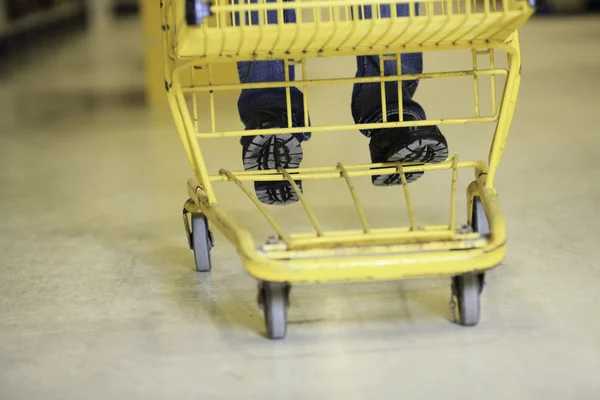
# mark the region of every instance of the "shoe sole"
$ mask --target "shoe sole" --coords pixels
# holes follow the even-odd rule
[[[244,169],[248,171],[257,170],[272,170],[282,167],[286,169],[298,168],[303,158],[303,154],[300,142],[294,135],[288,134],[282,134],[280,135],[259,135],[255,137],[245,150],[243,155]],[[297,202],[298,197],[291,184],[285,181],[267,181],[265,182],[255,182],[255,192],[257,197],[262,203],[270,205],[285,205]],[[296,183],[302,191],[301,182],[296,182]]]
[[[438,140],[431,138],[424,139],[418,139],[406,145],[397,151],[395,154],[388,158],[388,162],[402,162],[425,163],[440,163],[446,161],[448,157],[448,147],[444,140]],[[373,177],[373,185],[378,186],[389,186],[403,184],[399,174],[392,174],[390,175],[379,175]],[[407,184],[413,182],[423,176],[424,172],[417,172],[415,173],[406,173]]]

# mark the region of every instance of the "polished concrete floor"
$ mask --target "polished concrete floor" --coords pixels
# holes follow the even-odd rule
[[[101,35],[81,35],[44,52],[0,79],[0,399],[291,399],[597,399],[600,388],[600,218],[597,211],[600,200],[597,117],[600,100],[600,20],[593,18],[534,20],[523,31],[524,77],[520,102],[498,182],[501,203],[509,224],[510,250],[502,267],[493,271],[482,298],[483,316],[479,327],[468,330],[449,323],[449,282],[445,279],[403,282],[304,286],[293,289],[288,338],[274,343],[263,338],[263,320],[255,304],[255,283],[244,271],[233,247],[218,234],[211,275],[197,274],[183,234],[180,212],[189,170],[171,120],[160,111],[150,112],[141,104],[141,44],[137,23],[117,24]],[[368,159],[367,141],[356,133],[349,133],[341,143],[339,135],[321,135],[305,145],[307,165]],[[346,226],[351,205],[341,186],[306,185],[307,194],[327,227]],[[448,177],[431,174],[412,186],[419,215],[426,222],[444,217],[447,206]],[[370,188],[369,182],[358,182],[371,218],[379,225],[402,222],[401,191]],[[490,135],[469,127],[447,129],[452,148],[464,158],[484,158]],[[466,92],[424,84],[419,96],[430,112],[449,111],[468,97]],[[346,99],[333,102],[329,96],[349,96],[349,89],[314,95],[313,120],[350,119]],[[259,235],[264,235],[257,215],[227,185],[218,189],[224,206]],[[239,147],[232,141],[207,143],[210,165],[240,168]],[[320,61],[310,64],[313,72],[338,70],[352,74],[353,60]],[[303,230],[308,225],[295,208],[276,210],[277,216]],[[222,101],[223,123],[238,127],[233,94]],[[443,55],[427,56],[426,63],[445,69]]]

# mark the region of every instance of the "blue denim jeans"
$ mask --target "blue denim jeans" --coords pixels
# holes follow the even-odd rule
[[[246,126],[254,120],[259,119],[266,113],[286,113],[286,88],[270,88],[268,89],[243,89],[238,101],[238,108],[241,120]],[[354,85],[351,104],[352,115],[356,123],[374,123],[382,121],[381,87],[380,83],[360,83]],[[238,72],[241,83],[270,82],[284,82],[284,61],[251,61],[253,62],[238,62]],[[417,119],[425,119],[425,111],[413,98],[418,86],[418,81],[404,81],[402,85],[404,114],[409,114]],[[380,61],[378,56],[358,56],[356,77],[380,76]],[[294,126],[304,126],[303,94],[298,88],[291,87],[292,122]],[[402,74],[416,74],[423,72],[423,58],[422,53],[401,54]],[[398,82],[385,82],[387,116],[398,115]],[[397,61],[384,61],[384,72],[386,76],[397,75]],[[284,23],[294,23],[296,20],[294,10],[284,10]],[[397,16],[409,16],[409,9],[407,4],[397,4]],[[358,17],[368,19],[372,17],[373,6],[364,6],[364,17],[361,8]],[[391,14],[391,5],[380,5],[381,16],[389,18]],[[270,24],[277,23],[277,11],[268,11],[266,20]],[[250,20],[253,25],[258,24],[258,13],[251,13]],[[302,140],[307,140],[311,137],[309,132],[297,136]],[[294,80],[294,68],[290,67],[289,74],[290,80]],[[361,131],[368,136],[371,131]],[[239,16],[235,17],[239,25]],[[277,0],[267,0],[267,2],[274,2]],[[231,0],[236,4],[239,0]],[[251,4],[258,0],[250,0]]]

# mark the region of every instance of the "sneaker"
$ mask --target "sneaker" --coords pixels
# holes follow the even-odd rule
[[[382,129],[373,131],[369,145],[372,163],[396,162],[429,163],[440,163],[446,161],[448,157],[447,141],[437,126],[420,126],[418,127],[409,127]],[[372,176],[372,181],[375,186],[386,186],[402,184],[399,173],[390,175],[378,175]],[[413,182],[422,176],[424,172],[406,173],[407,183]],[[405,114],[404,121],[413,121],[417,119],[411,115]],[[398,115],[387,118],[389,122],[398,121]]]
[[[244,169],[248,171],[257,170],[275,170],[280,167],[287,169],[298,168],[303,158],[303,154],[300,140],[293,134],[279,134],[277,135],[268,135],[246,136],[241,139]],[[298,201],[298,197],[290,183],[286,181],[268,181],[262,182],[258,181],[254,184],[257,198],[263,203],[270,205],[287,205]],[[269,120],[263,120],[254,125],[247,126],[246,130],[281,128],[287,126],[286,122],[269,116]],[[302,190],[302,185],[301,181],[296,181],[297,186]]]

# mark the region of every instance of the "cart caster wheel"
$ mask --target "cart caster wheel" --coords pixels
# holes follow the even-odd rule
[[[490,235],[491,231],[488,219],[487,219],[483,205],[479,197],[475,197],[473,200],[472,221],[471,226],[474,232],[479,233],[480,235],[485,237]],[[485,283],[485,274],[477,274],[479,280],[480,286],[480,292],[482,291]]]
[[[206,217],[201,213],[192,213],[191,220],[192,221],[191,238],[192,249],[194,253],[197,272],[207,272],[211,271],[211,259],[210,252],[212,247],[212,243]]]
[[[259,289],[259,301],[263,309],[268,338],[273,340],[282,339],[286,336],[287,326],[287,311],[289,300],[290,285],[285,283],[265,282],[261,282]]]
[[[456,298],[458,311],[458,323],[463,326],[475,326],[479,323],[480,317],[480,295],[482,288],[482,278],[483,274],[467,274],[465,275],[453,277],[452,290],[453,294]]]
[[[472,219],[472,223],[471,225],[474,232],[478,233],[483,236],[490,235],[491,231],[490,229],[489,222],[486,217],[482,202],[478,196],[473,199]]]

